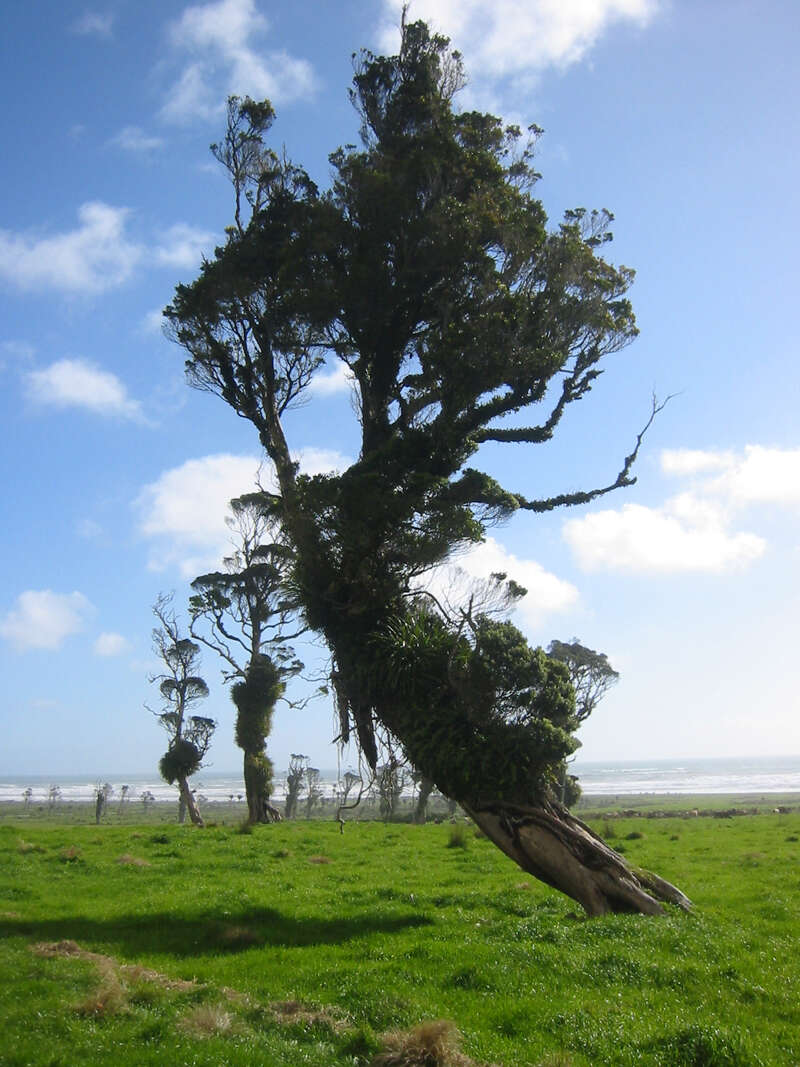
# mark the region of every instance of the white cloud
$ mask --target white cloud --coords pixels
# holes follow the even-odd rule
[[[548,67],[564,68],[581,60],[614,23],[625,21],[644,26],[658,10],[660,0],[528,0],[524,4],[516,0],[413,0],[407,17],[429,21],[433,28],[450,37],[454,47],[463,53],[467,70],[472,78],[485,83],[508,77],[527,83]],[[381,48],[396,51],[399,39],[399,23],[404,0],[384,0],[383,5],[386,17],[380,33]]]
[[[97,12],[87,11],[72,24],[72,31],[80,35],[95,35],[103,37],[110,37],[112,33],[114,18],[113,12]]]
[[[726,502],[731,507],[743,507],[753,503],[800,504],[800,448],[790,449],[773,448],[757,445],[746,445],[743,452],[681,449],[663,451],[661,455],[661,469],[669,475],[718,475],[698,483],[701,491]]]
[[[163,147],[165,142],[162,138],[146,134],[139,126],[126,126],[109,142],[111,144],[133,153],[147,153]]]
[[[268,22],[258,11],[253,0],[219,0],[211,3],[187,7],[170,28],[172,46],[191,57],[170,91],[161,113],[167,121],[186,122],[195,119],[208,119],[220,113],[229,94],[249,95],[256,99],[286,100],[310,94],[314,86],[314,75],[309,63],[290,56],[284,51],[265,51],[259,41],[268,29]]]
[[[158,308],[146,313],[141,322],[141,329],[143,333],[152,334],[162,332],[165,322],[162,309]]]
[[[125,386],[115,375],[81,359],[62,359],[41,370],[34,371],[27,375],[28,392],[31,399],[38,404],[61,408],[78,407],[100,415],[118,417],[139,421],[143,419],[140,404],[128,396]]]
[[[17,599],[16,606],[0,621],[0,635],[12,643],[17,650],[42,649],[57,650],[67,637],[83,630],[86,615],[93,609],[88,599],[81,593],[60,594],[47,590],[30,590],[22,593]]]
[[[162,265],[179,268],[196,268],[204,252],[214,247],[215,234],[183,223],[179,223],[172,226],[164,232],[161,242],[155,249],[155,257],[157,262]]]
[[[341,471],[350,466],[352,462],[350,458],[335,450],[310,447],[304,447],[293,453],[293,459],[300,464],[301,472],[310,476]]]
[[[343,392],[349,392],[355,383],[355,379],[352,373],[345,363],[338,361],[332,370],[317,374],[313,377],[308,390],[315,395],[324,397]]]
[[[732,530],[735,517],[751,506],[770,504],[796,507],[800,502],[800,448],[784,449],[747,444],[742,451],[679,449],[664,450],[659,458],[663,474],[690,480],[690,489],[672,496],[658,508],[627,504],[617,510],[603,510],[564,523],[563,534],[584,570],[595,571],[605,569],[637,573],[724,572],[742,568],[764,554],[767,542],[756,533]]]
[[[154,482],[144,487],[136,502],[141,532],[156,542],[151,553],[149,564],[154,571],[177,565],[183,577],[192,578],[203,571],[220,565],[222,559],[230,549],[229,532],[225,522],[229,502],[232,498],[255,490],[260,464],[258,457],[226,454],[220,454],[186,461],[181,466],[167,470]]]
[[[156,571],[176,566],[183,577],[190,578],[218,566],[231,548],[230,531],[225,522],[230,499],[255,490],[258,482],[269,488],[273,483],[272,467],[255,456],[220,454],[189,460],[178,467],[166,471],[154,482],[144,487],[135,504],[141,533],[154,542],[148,565]],[[322,473],[347,466],[350,461],[337,452],[319,449],[303,449],[295,456],[306,474]]]
[[[636,573],[724,572],[747,565],[765,552],[766,541],[752,533],[730,533],[724,512],[709,502],[683,494],[659,509],[628,503],[619,510],[600,511],[564,523],[563,535],[585,571],[609,570]]]
[[[122,654],[127,651],[131,647],[129,641],[122,635],[112,632],[103,632],[96,639],[93,646],[93,650],[96,655],[103,657],[114,657]]]
[[[733,505],[744,505],[755,503],[800,504],[800,449],[780,449],[748,444],[744,451],[744,455],[736,459],[723,474],[710,485],[710,489],[725,495]]]
[[[0,276],[23,289],[52,288],[72,292],[99,293],[126,282],[142,255],[142,248],[126,239],[125,228],[128,210],[96,201],[83,204],[79,210],[79,227],[51,237],[0,231]]]
[[[487,537],[485,541],[468,549],[454,557],[450,564],[435,568],[419,582],[420,587],[428,589],[441,599],[458,599],[463,589],[465,600],[469,593],[469,583],[464,583],[464,575],[469,579],[486,579],[496,573],[503,573],[527,589],[527,594],[514,609],[520,623],[530,630],[537,630],[548,616],[568,610],[575,605],[579,596],[576,587],[547,571],[537,561],[517,558],[492,537]]]
[[[682,476],[700,474],[727,469],[734,461],[734,453],[725,451],[710,451],[687,449],[675,449],[673,450],[662,450],[660,458],[661,468],[664,474]]]

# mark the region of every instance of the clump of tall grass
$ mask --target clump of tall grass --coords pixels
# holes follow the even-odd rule
[[[128,1010],[128,1002],[127,989],[120,979],[119,973],[110,960],[97,959],[96,964],[100,978],[97,988],[87,996],[85,1000],[74,1006],[76,1011],[79,1015],[101,1017],[115,1015]]]
[[[476,1062],[461,1052],[461,1036],[455,1025],[449,1020],[432,1020],[421,1023],[407,1031],[392,1031],[383,1035],[382,1040],[385,1049],[371,1060],[370,1067],[474,1067]]]
[[[458,823],[451,826],[448,837],[447,848],[455,848],[466,849],[468,844],[466,825]]]
[[[40,853],[45,851],[45,848],[40,844],[33,843],[20,839],[17,848],[18,852],[22,854],[35,853]]]
[[[137,867],[148,867],[152,865],[146,860],[126,853],[117,858],[117,863],[121,865],[127,865]]]
[[[196,1038],[206,1038],[231,1035],[234,1031],[234,1017],[224,1006],[211,1004],[203,1004],[197,1006],[181,1019],[178,1025],[183,1031]]]

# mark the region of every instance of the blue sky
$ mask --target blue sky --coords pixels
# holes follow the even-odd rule
[[[612,357],[591,396],[570,412],[557,439],[546,447],[487,450],[486,461],[508,487],[531,496],[601,484],[613,477],[649,412],[651,394],[676,394],[646,438],[635,488],[586,507],[543,517],[519,515],[460,565],[476,577],[502,566],[531,590],[516,618],[536,644],[575,636],[608,654],[622,678],[581,732],[584,760],[800,753],[798,578],[800,574],[800,432],[796,319],[800,236],[796,57],[800,12],[793,0],[561,0],[415,0],[411,11],[451,35],[471,75],[462,103],[545,128],[538,152],[539,192],[554,224],[571,206],[607,207],[617,215],[609,258],[638,270],[632,296],[642,334],[633,346]],[[354,50],[394,46],[400,7],[396,0],[151,2],[38,2],[6,10],[0,67],[3,88],[0,223],[0,361],[4,521],[0,527],[0,774],[108,774],[151,770],[165,741],[143,704],[149,699],[151,607],[159,592],[173,590],[182,609],[191,577],[214,566],[226,550],[225,501],[251,487],[260,460],[255,433],[220,402],[183,384],[181,351],[161,335],[159,314],[177,282],[191,280],[233,216],[229,186],[207,149],[222,131],[224,100],[230,92],[271,98],[278,113],[274,137],[325,186],[329,151],[356,138],[357,122],[346,98]],[[354,455],[357,439],[346,380],[330,366],[289,426],[294,446],[307,470],[327,470]],[[322,700],[301,711],[279,710],[269,748],[279,768],[298,750],[324,768],[334,765],[332,709]],[[210,759],[218,771],[238,767],[230,702],[210,652],[202,667],[213,693],[205,708],[221,722]]]

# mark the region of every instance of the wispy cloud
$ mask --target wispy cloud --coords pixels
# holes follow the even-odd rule
[[[66,638],[83,630],[87,616],[93,610],[90,601],[81,593],[60,594],[49,590],[28,590],[19,595],[15,605],[0,622],[0,635],[7,640],[19,651],[38,649],[56,650],[61,647]]]
[[[628,503],[620,509],[599,511],[564,523],[563,532],[581,567],[589,572],[607,570],[642,574],[707,572],[720,573],[746,566],[764,553],[766,546],[764,539],[752,533],[730,531],[725,513],[696,500],[694,507],[685,498],[676,498],[658,509]]]
[[[221,114],[226,96],[236,94],[281,101],[308,95],[313,91],[315,80],[311,66],[307,61],[293,57],[283,50],[265,50],[262,42],[269,25],[252,0],[219,0],[211,3],[187,7],[169,29],[170,41],[178,53],[186,56],[186,63],[169,92],[161,114],[166,121],[185,123],[197,119],[206,120]]]
[[[155,260],[162,265],[180,268],[194,268],[198,266],[204,252],[212,250],[216,239],[216,234],[183,223],[179,223],[167,228],[155,250]]]
[[[143,249],[127,237],[125,231],[129,210],[94,201],[83,204],[79,210],[79,225],[74,229],[50,236],[0,231],[0,277],[22,289],[52,288],[74,293],[100,293],[126,282],[142,257]]]
[[[564,523],[563,534],[584,570],[596,571],[605,569],[640,573],[723,572],[743,568],[764,554],[768,543],[757,533],[733,528],[753,505],[772,505],[796,508],[800,503],[800,450],[748,445],[741,451],[676,449],[662,451],[661,468],[664,474],[689,481],[687,488],[656,508],[627,503],[617,510],[604,509]],[[757,517],[750,513],[748,525]]]
[[[344,362],[338,361],[333,369],[318,372],[312,379],[308,390],[313,394],[324,397],[340,393],[348,393],[355,386],[355,378]]]
[[[129,641],[122,635],[112,632],[102,632],[96,639],[93,645],[93,650],[95,654],[101,657],[109,658],[119,656],[129,650],[131,646]]]
[[[471,591],[470,581],[489,579],[493,574],[504,573],[526,589],[527,593],[517,605],[514,612],[518,622],[530,631],[537,631],[550,616],[565,612],[576,605],[580,594],[575,586],[549,572],[536,561],[519,557],[510,552],[494,538],[488,536],[485,541],[458,554],[449,564],[435,568],[419,582],[419,586],[433,592],[441,601],[457,602],[467,600]]]
[[[107,12],[87,11],[74,21],[71,27],[72,32],[81,35],[92,35],[109,38],[113,35],[114,12]]]
[[[104,416],[143,421],[143,416],[140,403],[130,398],[124,385],[115,375],[81,359],[62,359],[45,368],[28,373],[26,381],[29,398],[39,405],[60,408],[80,408]]]
[[[219,566],[231,549],[231,534],[226,522],[230,499],[256,490],[258,482],[269,488],[274,485],[274,474],[270,465],[251,455],[217,454],[189,460],[179,466],[165,471],[156,481],[145,486],[134,503],[140,532],[153,543],[148,565],[155,571],[176,567],[184,578],[192,578],[205,571]],[[347,466],[351,461],[336,451],[317,449],[305,449],[294,455],[305,474],[319,474]]]
[[[126,126],[110,140],[109,144],[133,153],[144,154],[152,152],[163,147],[165,143],[163,138],[146,134],[139,126]]]
[[[516,0],[412,0],[408,16],[411,20],[421,18],[452,39],[454,46],[464,55],[473,95],[483,99],[493,94],[499,81],[506,79],[529,86],[545,69],[567,67],[582,60],[613,25],[622,22],[645,26],[659,8],[659,0],[528,0],[524,4]],[[400,17],[405,0],[383,0],[384,17],[379,33],[380,48],[395,51],[398,46]]]

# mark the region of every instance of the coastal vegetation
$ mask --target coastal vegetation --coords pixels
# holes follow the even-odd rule
[[[526,877],[469,824],[461,823],[455,844],[452,825],[349,823],[342,834],[334,821],[284,822],[243,833],[208,820],[204,833],[176,825],[108,824],[82,826],[32,821],[21,805],[0,826],[0,1062],[13,1067],[80,1063],[130,1065],[174,1063],[338,1067],[413,1061],[376,1058],[420,1024],[449,1023],[461,1034],[462,1060],[447,1052],[433,1067],[472,1063],[508,1067],[594,1067],[601,1065],[677,1067],[788,1067],[800,1061],[800,969],[796,952],[800,814],[763,814],[749,818],[602,818],[595,823],[634,866],[656,867],[693,888],[695,911],[689,916],[671,910],[665,917],[611,916],[586,922],[567,898]]]

